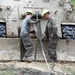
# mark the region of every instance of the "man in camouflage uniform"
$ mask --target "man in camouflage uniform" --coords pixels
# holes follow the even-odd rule
[[[54,61],[56,60],[56,49],[58,40],[57,33],[57,29],[55,20],[51,17],[50,16],[50,11],[48,9],[44,9],[46,10],[43,10],[42,15],[45,19],[49,19],[48,20],[46,27],[44,37],[46,34],[47,39],[49,40],[48,49],[48,53],[51,59]]]

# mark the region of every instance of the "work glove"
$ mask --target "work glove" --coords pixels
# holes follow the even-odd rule
[[[40,22],[40,20],[36,20],[36,23]]]
[[[41,39],[42,40],[46,39],[46,34],[42,34]]]

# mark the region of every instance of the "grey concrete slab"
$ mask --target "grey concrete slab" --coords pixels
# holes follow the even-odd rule
[[[25,51],[21,43],[19,38],[0,38],[0,61],[4,61],[17,60],[22,60],[23,56],[24,58]],[[34,44],[34,48],[33,55],[32,56],[33,60],[39,61],[44,60],[43,54],[41,49],[39,41],[37,39],[33,39]],[[46,40],[44,41],[43,42],[46,48],[47,45]],[[47,59],[49,59],[47,55],[47,54],[46,52]],[[36,53],[36,54],[35,55],[35,53]]]
[[[13,60],[20,60],[20,48],[19,39],[17,38],[0,38],[0,61],[4,61]]]
[[[57,60],[62,61],[75,61],[75,40],[65,41],[67,40],[59,40],[57,47],[57,51],[56,49],[57,53]]]

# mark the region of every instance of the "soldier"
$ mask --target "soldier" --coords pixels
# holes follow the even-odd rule
[[[45,31],[45,35],[44,33],[43,37],[46,36],[49,41],[48,48],[48,53],[51,59],[54,61],[56,60],[56,49],[58,40],[57,33],[57,29],[55,20],[50,16],[50,11],[48,9],[44,9],[46,10],[43,10],[42,15],[44,18],[48,20]]]
[[[30,31],[30,25],[31,17],[33,16],[33,12],[31,10],[27,10],[26,12],[26,16],[22,23],[22,25],[20,35],[21,40],[23,44],[25,50],[26,50],[23,60],[31,61],[32,60],[31,57],[33,52],[34,46],[32,40],[29,35]]]

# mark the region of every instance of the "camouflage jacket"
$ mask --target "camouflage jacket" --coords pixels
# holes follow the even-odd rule
[[[51,16],[47,23],[45,31],[46,37],[47,35],[47,39],[49,39],[51,37],[55,37],[53,36],[57,35],[57,29],[56,22]]]

